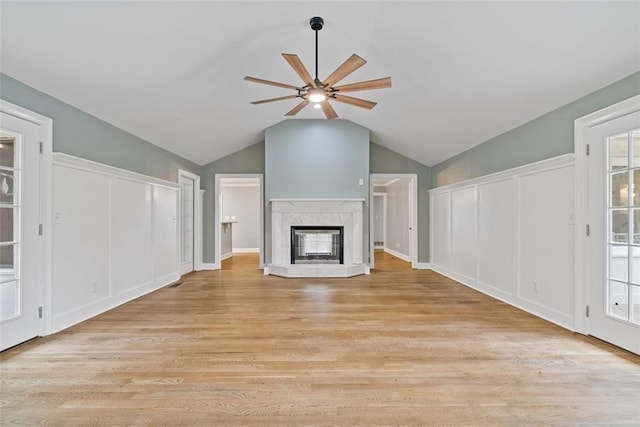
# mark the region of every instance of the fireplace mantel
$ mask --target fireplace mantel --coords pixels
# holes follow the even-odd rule
[[[268,268],[268,273],[288,277],[347,277],[366,273],[366,266],[363,262],[363,206],[365,199],[355,198],[336,199],[275,199],[270,199],[271,207],[272,236],[272,263]],[[344,264],[340,265],[330,264],[296,265],[290,263],[291,252],[291,226],[344,226]]]

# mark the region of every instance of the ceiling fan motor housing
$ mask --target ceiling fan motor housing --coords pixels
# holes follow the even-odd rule
[[[324,22],[323,18],[319,17],[315,17],[311,18],[310,23],[311,29],[315,31],[319,31],[323,28]]]

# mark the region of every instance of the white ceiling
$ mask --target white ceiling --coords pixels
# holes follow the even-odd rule
[[[319,35],[319,78],[323,78],[354,52],[369,62],[342,82],[346,83],[392,76],[393,88],[349,94],[380,103],[370,111],[334,102],[339,116],[371,129],[373,141],[430,166],[545,113],[640,70],[640,1],[500,2],[299,1],[295,2],[248,1],[38,2],[1,2],[1,71],[10,76],[179,155],[202,165],[262,140],[264,129],[285,119],[284,114],[297,103],[296,99],[255,106],[248,101],[290,94],[287,90],[243,81],[245,75],[298,85],[301,81],[279,54],[297,53],[313,75],[314,64],[314,35],[307,22],[313,16],[323,16],[326,25]],[[308,107],[296,118],[323,118],[322,112]]]

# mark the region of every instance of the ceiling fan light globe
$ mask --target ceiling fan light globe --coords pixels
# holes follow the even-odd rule
[[[310,102],[317,103],[322,102],[326,100],[326,95],[322,89],[310,89],[308,93],[308,98]]]

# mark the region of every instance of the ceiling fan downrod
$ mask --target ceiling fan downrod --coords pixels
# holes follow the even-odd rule
[[[318,77],[318,32],[323,28],[324,22],[323,18],[317,16],[310,19],[310,25],[312,30],[315,31],[315,82],[318,87],[322,87],[323,86]]]

